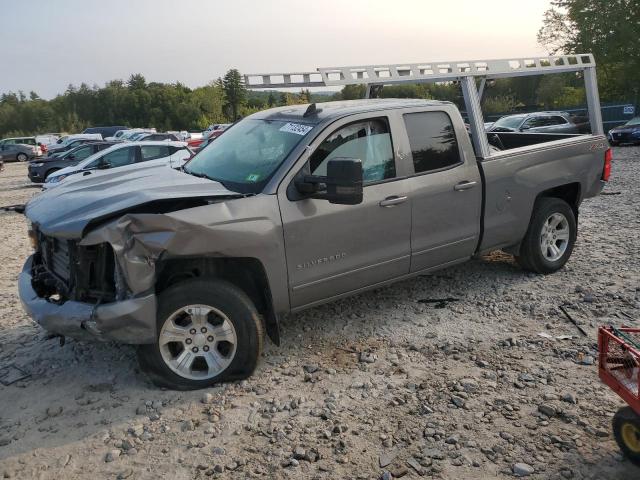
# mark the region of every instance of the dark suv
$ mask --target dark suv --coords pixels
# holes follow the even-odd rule
[[[66,167],[75,165],[92,155],[113,145],[120,142],[93,142],[91,143],[83,144],[75,147],[59,156],[47,157],[30,162],[28,169],[28,175],[32,182],[39,183],[43,183],[51,173]]]
[[[82,133],[85,134],[101,134],[103,138],[110,137],[114,136],[117,131],[121,130],[125,130],[129,128],[125,126],[119,125],[121,126],[112,126],[90,127],[85,129]]]

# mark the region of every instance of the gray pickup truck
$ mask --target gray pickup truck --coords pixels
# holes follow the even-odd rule
[[[257,113],[237,122],[178,171],[169,168],[118,175],[99,185],[91,177],[45,192],[28,203],[26,210],[34,251],[19,277],[20,297],[27,313],[48,331],[77,338],[111,340],[138,345],[140,364],[157,385],[180,389],[200,388],[220,381],[248,377],[258,362],[265,333],[279,345],[279,316],[445,267],[500,248],[513,254],[523,269],[544,274],[555,272],[569,260],[576,238],[579,206],[584,199],[599,194],[610,172],[610,153],[603,135],[564,135],[552,139],[530,133],[526,145],[481,157],[476,154],[458,107],[445,101],[371,99],[277,108]]]

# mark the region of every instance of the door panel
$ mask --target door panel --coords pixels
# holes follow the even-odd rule
[[[411,272],[418,271],[469,257],[474,253],[479,238],[482,194],[481,181],[478,170],[462,165],[447,171],[424,175],[412,178],[412,219],[413,225],[411,238],[412,246]]]
[[[411,199],[409,195],[410,181],[400,176],[406,175],[406,168],[394,154],[393,139],[397,131],[397,117],[355,115],[339,121],[326,130],[324,135],[313,141],[308,150],[312,152],[306,160],[301,161],[281,186],[278,193],[284,231],[291,304],[293,309],[407,274],[410,266]],[[362,159],[364,180],[363,201],[360,205],[336,205],[323,200],[309,198],[294,200],[287,195],[287,189],[293,181],[293,176],[307,164],[310,172],[317,175],[325,175],[328,160],[341,156]]]
[[[364,187],[363,203],[359,205],[334,205],[324,200],[308,199],[292,202],[285,198],[280,200],[285,239],[292,308],[297,307],[409,273],[410,259],[410,238],[411,204],[410,200],[387,207],[378,205],[390,196],[407,196],[410,181],[405,179]]]
[[[471,152],[468,134],[464,130],[456,132],[449,114],[443,111],[410,112],[403,116],[406,126],[408,143],[415,174],[410,180],[410,192],[412,200],[411,271],[415,272],[467,258],[474,253],[479,238],[482,195],[481,177],[474,158],[468,160],[464,155],[464,148]]]

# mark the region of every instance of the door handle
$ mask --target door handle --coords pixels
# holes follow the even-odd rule
[[[474,181],[464,181],[455,185],[454,188],[455,191],[462,191],[470,189],[476,186],[478,182]]]
[[[380,207],[390,207],[404,203],[409,198],[406,196],[391,196],[379,202]]]

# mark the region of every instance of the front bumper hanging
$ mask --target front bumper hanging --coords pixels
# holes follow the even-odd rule
[[[148,344],[156,341],[156,295],[152,294],[109,303],[96,305],[70,300],[58,303],[38,296],[32,285],[32,275],[33,255],[27,259],[19,278],[19,293],[21,302],[27,314],[36,322],[49,332],[83,340],[111,340],[129,344]]]

